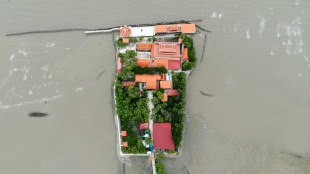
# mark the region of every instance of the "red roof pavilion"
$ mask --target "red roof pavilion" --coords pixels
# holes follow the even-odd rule
[[[123,37],[129,37],[131,34],[131,29],[129,27],[125,26],[121,28],[120,31],[120,36]]]
[[[175,148],[174,142],[172,138],[171,129],[171,123],[153,123],[153,143],[154,149],[161,149],[174,150]]]

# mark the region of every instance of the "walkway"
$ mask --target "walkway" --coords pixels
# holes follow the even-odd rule
[[[149,127],[151,134],[151,138],[153,141],[153,121],[151,117],[153,114],[152,115],[152,111],[154,107],[154,106],[152,102],[153,96],[152,91],[148,91],[148,97],[149,101],[148,102],[148,106],[150,111],[149,116]],[[153,174],[156,174],[155,160],[153,158],[152,161]],[[152,152],[151,157],[154,157],[155,155],[153,151]]]

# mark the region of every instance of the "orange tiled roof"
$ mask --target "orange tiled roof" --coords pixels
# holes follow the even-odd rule
[[[138,43],[137,45],[136,43],[137,49],[138,50],[151,50],[151,44],[147,43]]]
[[[164,96],[162,100],[161,98],[161,102],[167,102],[168,100],[168,94],[167,93],[163,93]]]
[[[122,42],[125,43],[129,43],[129,38],[122,38]]]
[[[127,136],[127,132],[125,131],[121,131],[121,136]]]
[[[167,70],[168,68],[168,60],[164,60],[156,59],[154,61],[154,65],[152,66],[157,67],[162,67],[162,66],[166,68]]]
[[[176,42],[157,42],[152,44],[151,57],[155,57],[157,59],[176,60],[180,60],[181,55],[180,54],[180,44]]]
[[[167,89],[171,89],[171,81],[170,80],[166,80],[164,81],[160,81],[160,88]]]
[[[131,35],[131,29],[129,27],[125,26],[120,29],[120,33],[121,37],[127,37]]]
[[[182,60],[188,60],[189,56],[188,58],[188,48],[184,48],[183,51]]]
[[[134,86],[136,83],[137,82],[123,82],[123,86]]]
[[[196,32],[196,28],[195,24],[181,24],[181,29],[182,33],[195,33]]]
[[[152,67],[152,59],[142,59],[138,58],[137,60],[136,58],[136,62],[138,66],[145,67]]]
[[[128,142],[124,142],[122,143],[123,147],[128,147]]]
[[[167,25],[155,25],[155,33],[163,33],[168,31]]]
[[[172,24],[174,25],[170,25],[170,31],[177,31],[178,29],[178,25],[176,24]]]
[[[143,74],[141,75],[137,74],[135,78],[135,81],[138,82],[145,82],[146,84],[146,89],[156,89],[156,84],[157,80],[160,80],[161,78],[162,77],[158,74],[152,75],[147,74]]]
[[[182,38],[179,38],[178,41],[178,43],[182,43]]]

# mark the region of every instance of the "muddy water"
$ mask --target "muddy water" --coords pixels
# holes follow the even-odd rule
[[[1,40],[0,55],[0,140],[0,172],[17,174],[24,173],[123,173],[124,167],[117,159],[115,144],[115,129],[112,117],[111,96],[111,83],[115,70],[114,53],[110,34],[86,36],[81,32],[73,32],[49,34],[40,34],[12,37],[5,37],[6,33],[43,29],[76,28],[93,28],[108,27],[124,24],[132,24],[189,19],[204,19],[199,25],[209,30],[205,56],[201,58],[204,32],[194,36],[197,49],[198,64],[188,81],[186,110],[189,114],[182,157],[165,161],[168,173],[246,173],[310,173],[310,141],[309,83],[310,57],[309,52],[310,10],[310,2],[298,0],[251,1],[237,0],[178,2],[129,1],[119,4],[115,1],[98,2],[66,1],[18,1],[10,0],[0,4],[0,35]],[[150,173],[150,165],[141,158],[132,158],[125,167],[126,173]],[[51,116],[43,118],[31,118],[26,115],[33,111],[48,112]],[[201,92],[214,95],[213,97],[201,96]]]

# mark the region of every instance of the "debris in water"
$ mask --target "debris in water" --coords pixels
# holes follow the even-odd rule
[[[33,117],[44,117],[50,115],[48,113],[40,112],[30,112],[28,115],[28,116]]]

